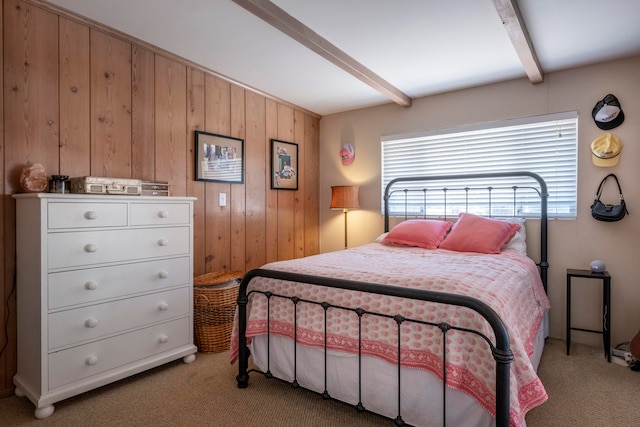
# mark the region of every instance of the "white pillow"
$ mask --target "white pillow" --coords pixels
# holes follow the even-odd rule
[[[382,242],[387,235],[389,233],[387,232],[380,234],[375,240],[375,243],[382,243]]]
[[[499,219],[520,225],[520,229],[516,233],[500,250],[511,249],[516,250],[526,255],[527,253],[526,238],[525,219],[518,217],[511,218],[501,218]]]

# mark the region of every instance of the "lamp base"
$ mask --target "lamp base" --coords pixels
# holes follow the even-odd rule
[[[348,209],[345,208],[343,211],[344,215],[344,231],[345,229],[344,236],[344,248],[347,249],[348,247],[347,225],[347,219]]]

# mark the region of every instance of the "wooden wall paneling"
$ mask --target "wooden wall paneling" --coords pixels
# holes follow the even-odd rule
[[[156,152],[155,161],[156,179],[170,182],[172,196],[186,196],[187,162],[186,119],[186,66],[156,55],[155,78],[155,115],[156,119],[155,132],[155,142]]]
[[[156,179],[155,160],[156,153],[155,140],[155,53],[133,44],[132,49],[132,66],[131,131],[132,178],[151,180]]]
[[[205,202],[206,222],[205,229],[207,242],[206,247],[206,272],[227,270],[231,267],[230,244],[230,192],[230,183],[206,183]],[[230,137],[231,119],[231,84],[212,75],[207,75],[205,82],[205,131]],[[223,207],[218,206],[218,197],[221,192],[227,193],[227,206]]]
[[[319,158],[319,120],[309,115],[305,114],[304,118],[305,124],[305,170],[302,172],[305,180],[305,189],[304,193],[305,203],[304,252],[304,256],[314,255],[319,253],[319,209],[325,207],[319,206],[320,195],[319,180],[319,175],[320,169],[318,161],[315,160]]]
[[[278,260],[294,259],[295,255],[294,244],[295,246],[295,226],[294,207],[296,191],[290,190],[277,190],[278,194]],[[300,144],[295,140],[294,129],[294,109],[282,104],[278,104],[278,139],[289,142]]]
[[[206,89],[205,98],[205,131],[222,135],[230,136],[231,128],[231,84],[224,80],[211,75],[206,75],[205,85]]]
[[[271,189],[271,177],[273,172],[271,165],[271,145],[270,140],[273,138],[278,139],[278,103],[270,99],[266,99],[266,137],[264,142],[266,150],[266,179],[265,183],[266,201],[266,262],[278,261],[278,194],[280,190]]]
[[[13,107],[5,110],[5,140],[10,142],[5,153],[5,166],[9,167],[6,191],[10,194],[19,190],[19,177],[22,167],[29,163],[42,163],[48,174],[58,173],[59,163],[58,48],[58,20],[56,15],[20,1],[8,0],[5,4],[5,14],[13,16],[6,16],[5,35],[5,87],[4,102]]]
[[[58,20],[56,15],[17,0],[5,0],[3,14],[3,141],[3,235],[4,252],[3,277],[4,281],[2,306],[0,310],[3,326],[6,318],[8,335],[7,346],[1,358],[0,384],[3,396],[12,393],[12,378],[17,368],[16,343],[16,311],[14,285],[15,257],[15,204],[10,195],[19,191],[19,178],[22,168],[29,163],[41,163],[48,174],[59,172],[58,48]]]
[[[60,78],[59,82],[60,106],[60,160],[59,173],[70,176],[85,176],[90,175],[90,83],[89,75],[90,65],[89,27],[61,17],[59,21],[59,60]]]
[[[296,171],[298,178],[298,191],[294,191],[294,204],[293,208],[294,220],[294,258],[300,258],[304,256],[305,203],[306,201],[304,195],[306,191],[306,154],[307,146],[305,138],[305,122],[303,113],[296,110],[294,112],[294,137],[295,141],[299,141],[298,150],[298,170]]]
[[[0,197],[0,261],[2,270],[0,276],[0,318],[4,328],[5,321],[15,327],[15,295],[13,291],[13,280],[8,275],[8,271],[12,270],[13,260],[5,258],[7,241],[5,237],[5,229],[7,225],[4,220],[4,210],[6,206],[11,206],[8,200],[10,195],[5,194],[5,167],[4,154],[5,150],[4,129],[4,121],[0,119],[0,189],[2,189],[2,197]],[[11,394],[12,388],[11,373],[14,372],[15,352],[15,340],[11,342],[1,333],[0,338],[0,349],[6,349],[0,353],[0,398]],[[4,81],[3,75],[4,65],[4,51],[3,47],[4,21],[2,8],[0,8],[0,81]],[[0,94],[0,117],[4,117],[3,111],[4,105],[4,89]],[[8,357],[9,353],[13,357]]]
[[[198,197],[194,207],[194,274],[230,268],[248,270],[278,259],[291,258],[300,254],[300,228],[304,219],[304,253],[318,253],[318,212],[312,212],[318,197],[318,116],[239,84],[126,35],[56,8],[50,4],[26,0],[3,0],[0,23],[0,76],[3,82],[0,130],[0,157],[2,161],[0,212],[0,258],[2,265],[0,275],[0,317],[8,320],[8,345],[0,357],[0,397],[13,394],[12,378],[17,367],[14,278],[15,258],[15,204],[10,195],[19,190],[19,175],[23,166],[30,162],[41,162],[49,173],[158,179],[166,178],[172,182],[172,192]],[[196,129],[245,138],[245,185],[194,182],[194,133]],[[299,164],[303,169],[299,191],[271,190],[270,138],[298,143],[300,150]],[[228,207],[218,207],[218,195],[221,191],[228,194]]]
[[[111,177],[132,178],[131,161],[131,44],[92,29],[90,33],[91,49],[91,175]]]
[[[262,266],[266,261],[266,201],[269,183],[264,184],[269,175],[267,166],[268,152],[265,123],[266,105],[264,96],[246,91],[246,102],[245,169],[245,201],[246,244],[245,267],[246,271]]]
[[[187,121],[186,138],[188,147],[187,154],[187,195],[198,198],[194,203],[194,276],[205,274],[205,243],[206,239],[205,230],[205,182],[195,181],[195,130],[204,130],[205,114],[205,76],[203,72],[187,67]]]
[[[244,272],[246,264],[245,254],[246,236],[246,227],[245,220],[246,204],[245,200],[246,194],[246,184],[231,184],[228,203],[230,212],[230,269]],[[246,136],[246,113],[245,90],[237,85],[231,85],[230,100],[230,136],[243,139],[244,140]],[[246,154],[244,160],[244,172],[246,180]],[[246,139],[244,146],[246,153]]]
[[[206,245],[205,268],[206,272],[229,270],[231,265],[230,246],[229,242],[230,238],[230,222],[229,207],[230,199],[227,195],[227,207],[218,207],[218,193],[223,192],[229,194],[229,184],[211,183],[206,183],[205,210],[205,231]]]

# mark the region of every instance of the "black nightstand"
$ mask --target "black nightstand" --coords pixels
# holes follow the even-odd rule
[[[610,352],[611,346],[611,324],[610,301],[611,277],[608,272],[598,273],[590,271],[592,270],[567,269],[566,288],[566,351],[568,356],[570,352],[571,330],[575,330],[602,334],[605,354],[608,362],[611,362],[611,356]],[[603,322],[602,331],[571,327],[571,281],[572,277],[576,277],[602,280],[603,286]]]

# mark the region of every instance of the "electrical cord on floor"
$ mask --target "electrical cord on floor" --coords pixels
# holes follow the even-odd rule
[[[9,341],[9,332],[8,330],[10,314],[10,301],[12,297],[16,290],[16,272],[14,269],[13,282],[12,287],[10,292],[5,302],[6,308],[6,315],[4,321],[4,331],[5,341],[0,351],[0,357],[1,359],[8,345]]]
[[[630,341],[626,341],[616,345],[615,348],[616,349],[625,351],[629,351]],[[621,348],[624,346],[626,348]]]

